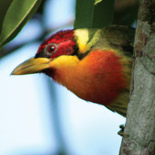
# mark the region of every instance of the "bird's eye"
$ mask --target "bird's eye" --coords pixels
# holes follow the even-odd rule
[[[54,45],[52,45],[48,47],[48,51],[50,52],[54,52],[56,50],[56,46]]]

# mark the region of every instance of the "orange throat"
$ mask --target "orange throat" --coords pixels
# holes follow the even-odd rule
[[[59,63],[55,62],[52,63],[51,66],[55,70],[52,75],[53,79],[65,86],[70,90],[76,94],[76,95],[85,100],[106,105],[108,105],[115,101],[119,96],[123,90],[128,89],[129,85],[128,79],[126,77],[124,70],[124,64],[122,63],[121,56],[117,54],[113,51],[103,50],[94,50],[93,52],[89,53],[90,54],[81,60],[74,56],[67,56],[63,58],[67,60],[63,60],[61,57],[62,60]],[[62,62],[65,61],[66,63]]]

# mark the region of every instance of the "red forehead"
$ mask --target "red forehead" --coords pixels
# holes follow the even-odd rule
[[[73,35],[73,30],[63,30],[65,31],[60,31],[52,35],[43,42],[40,46],[37,53],[43,49],[43,47],[44,49],[46,45],[52,43],[59,43],[69,40],[73,40],[74,36]]]
[[[57,43],[64,42],[62,41],[68,40],[72,40],[73,38],[73,30],[67,30],[63,31],[60,31],[54,34],[47,39],[46,38],[45,43],[47,43],[47,44],[52,42]]]

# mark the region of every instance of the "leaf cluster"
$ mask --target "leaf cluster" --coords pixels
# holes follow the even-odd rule
[[[100,28],[108,25],[115,24],[131,25],[136,20],[137,8],[137,0],[125,0],[127,1],[121,0],[76,0],[76,7],[75,15],[74,28]],[[9,42],[16,37],[16,36],[27,22],[32,18],[36,11],[38,11],[38,13],[42,13],[44,4],[47,1],[37,0],[7,0],[3,1],[0,1],[0,48],[1,48]],[[41,39],[44,36],[40,36]],[[1,53],[2,57],[3,55],[1,51]],[[13,48],[11,49],[15,49],[17,48]]]

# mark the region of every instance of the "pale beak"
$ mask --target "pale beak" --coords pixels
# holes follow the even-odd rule
[[[44,70],[49,68],[49,65],[51,61],[51,59],[45,58],[31,58],[29,59],[18,66],[12,71],[11,75],[20,75],[27,74],[38,73]]]

